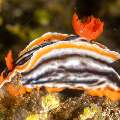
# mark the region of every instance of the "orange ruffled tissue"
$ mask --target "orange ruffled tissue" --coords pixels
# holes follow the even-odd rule
[[[95,40],[97,37],[98,39],[98,37],[103,31],[103,29],[104,23],[100,21],[100,19],[93,17],[94,16],[89,17],[84,21],[83,22],[79,20],[79,19],[76,13],[74,13],[72,22],[73,28],[76,34],[82,37],[84,37],[88,39],[89,40]]]
[[[11,71],[13,68],[13,55],[11,50],[8,51],[10,52],[8,52],[6,57],[5,58],[6,64],[9,71]]]

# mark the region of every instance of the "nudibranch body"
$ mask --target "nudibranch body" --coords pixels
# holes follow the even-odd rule
[[[11,81],[12,79],[16,74],[16,73],[20,73],[22,77],[21,76],[20,82],[24,87],[25,88],[29,88],[44,87],[49,91],[60,91],[66,88],[71,89],[83,90],[89,94],[92,95],[102,96],[106,96],[112,99],[113,100],[120,100],[120,76],[112,65],[116,60],[120,59],[120,54],[116,52],[110,50],[106,47],[101,44],[98,43],[90,40],[84,36],[76,35],[71,35],[59,33],[51,33],[49,32],[40,37],[36,39],[32,42],[21,52],[14,65],[14,69],[10,73],[7,68],[2,73],[5,80],[4,79],[0,86],[1,87],[6,83]]]

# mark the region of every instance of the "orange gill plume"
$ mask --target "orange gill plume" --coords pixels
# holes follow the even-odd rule
[[[80,36],[83,37],[87,38],[89,40],[96,40],[94,39],[98,38],[99,35],[103,32],[103,28],[104,24],[105,23],[101,22],[99,18],[96,18],[92,16],[89,17],[84,21],[83,22],[79,20],[78,15],[75,13],[74,13],[72,21],[73,28],[75,33]]]

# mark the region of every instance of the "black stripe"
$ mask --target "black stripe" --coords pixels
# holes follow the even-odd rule
[[[27,54],[31,54],[35,52],[35,51],[40,49],[41,48],[45,47],[45,46],[53,44],[57,42],[60,42],[58,41],[54,41],[52,42],[51,40],[50,42],[46,42],[42,44],[37,46],[30,50],[26,52],[17,59],[16,62],[20,59]],[[68,37],[61,41],[67,41],[74,40],[78,38],[80,38],[80,36],[75,35],[71,35],[73,36]],[[80,39],[80,41],[81,41],[90,42],[84,39]],[[20,65],[18,64],[16,63],[16,65]]]
[[[120,73],[120,59],[116,60],[115,62],[111,63],[111,66],[116,70],[119,75]]]
[[[109,81],[112,81],[113,83],[116,83],[117,86],[120,87],[120,80],[116,74],[117,74],[111,71],[111,72],[107,72],[107,71],[101,72],[101,71],[97,71],[97,70],[89,70],[89,69],[86,69],[82,71],[82,72],[89,72],[89,73],[92,73],[96,75],[97,74],[97,75],[106,76],[108,78]],[[69,71],[73,72],[74,71],[74,69],[71,69]],[[68,69],[67,69],[68,70]],[[80,71],[81,72],[81,71]]]
[[[15,60],[15,64],[14,67],[19,66],[17,65],[22,65],[30,59],[35,51],[40,49],[41,48],[45,47],[45,46],[53,44],[59,41],[53,41],[55,42],[49,41],[51,42],[45,42],[42,44],[37,46],[30,50],[26,52]],[[81,37],[77,35],[71,35],[71,36],[64,39],[63,41],[68,41],[73,40]],[[6,67],[4,71],[4,76],[6,77],[9,73],[8,69]],[[81,41],[86,41],[88,40],[81,39]],[[28,54],[28,55],[27,56],[27,54]],[[25,56],[25,57],[24,58],[24,56]],[[22,59],[22,57],[23,57],[23,58]]]
[[[37,83],[37,80],[48,77],[52,76],[54,73],[59,73],[57,74],[62,73],[64,74],[69,73],[74,73],[72,74],[77,73],[79,74],[87,72],[88,73],[97,75],[102,76],[109,76],[110,72],[103,72],[92,70],[86,69],[82,70],[78,69],[80,70],[76,69],[67,69],[63,67],[61,71],[61,69],[49,71],[41,75],[39,75],[35,78],[28,79],[28,81],[25,77],[25,80],[22,81],[25,81],[25,84],[31,84],[33,80],[34,82],[36,80]],[[92,83],[90,84],[94,83],[90,80],[88,81]],[[83,84],[84,82],[87,83],[84,79]],[[60,81],[63,81],[63,77],[62,80]],[[50,81],[50,80],[51,79],[47,80]],[[82,80],[78,81],[81,83],[80,81]],[[97,79],[96,83],[98,81]],[[66,78],[65,79],[67,82]],[[70,80],[69,82],[71,82]],[[24,80],[24,77],[23,78]]]
[[[110,63],[107,62],[96,58],[94,58],[91,56],[86,55],[72,54],[65,54],[63,55],[57,56],[47,59],[43,61],[37,65],[31,70],[26,72],[23,72],[22,75],[27,75],[34,71],[35,70],[41,65],[49,62],[49,61],[56,60],[61,60],[66,58],[67,57],[78,57],[89,58],[93,60],[106,65],[110,67]]]
[[[83,83],[88,84],[93,84],[97,82],[99,80],[95,79],[90,81],[91,80],[79,80],[81,81],[76,80],[68,81],[69,80],[64,81],[60,79],[54,79],[54,80],[40,81],[41,80],[37,81],[34,81],[34,83],[29,83],[32,84],[39,84],[52,83],[71,83],[71,84],[73,83],[80,84],[80,83],[85,84]],[[26,82],[26,83],[23,84],[25,85],[30,84]],[[32,79],[31,81],[33,81]]]
[[[48,45],[54,44],[55,43],[59,41],[51,41],[49,42],[45,42],[42,44],[37,46],[30,50],[26,52],[17,59],[18,60],[22,57],[27,54],[30,54],[37,50],[39,50],[39,49],[44,47]],[[64,41],[69,41],[80,37],[76,35],[74,35],[69,37],[68,37],[63,40]]]
[[[80,36],[76,35],[72,35],[68,37],[61,41],[69,41],[74,40],[80,38]]]
[[[39,84],[50,83],[54,82],[55,83],[75,83],[78,84],[76,83],[90,84],[88,85],[92,84],[90,85],[95,84],[92,86],[96,86],[94,85],[98,86],[101,85],[105,83],[105,81],[98,82],[98,79],[95,80],[95,79],[90,80],[92,79],[86,80],[81,80],[77,81],[76,79],[74,80],[70,80],[72,81],[68,80],[64,79],[65,78],[60,79],[56,79],[52,80],[49,78],[47,79],[49,80],[43,81],[42,80],[43,77],[48,77],[46,76],[50,74],[50,72],[45,74],[43,75],[45,76],[41,75],[43,76],[37,76],[36,78],[32,78],[27,80],[25,78],[25,82],[24,85],[30,84]],[[95,71],[84,70],[82,71],[79,70],[79,74],[80,73],[84,72],[82,73],[90,71],[88,72],[90,73],[97,73],[94,75],[98,75],[102,77],[105,77],[114,84],[118,86],[119,88],[120,86],[120,79],[118,79],[118,77],[113,73],[108,72],[110,73],[102,73],[98,72],[98,73]],[[72,71],[70,70],[66,72],[70,72],[69,71],[71,72]],[[73,70],[74,74],[76,70]],[[24,82],[24,78],[23,76],[23,80]],[[52,70],[51,72],[53,72]],[[65,73],[64,71],[63,73]],[[41,78],[41,82],[40,80]],[[36,83],[35,81],[36,79]],[[34,80],[34,83],[33,82]]]
[[[15,66],[21,65],[25,64],[32,56],[33,54],[34,53],[27,55],[29,56],[24,57],[19,61],[16,63],[15,62]]]
[[[53,72],[59,73],[64,72],[62,73],[66,72],[77,73],[75,72],[80,73],[86,73],[84,72],[91,73],[97,75],[108,77],[108,80],[114,83],[119,87],[120,87],[120,80],[117,75],[113,72],[111,71],[112,72],[105,71],[101,72],[103,71],[99,71],[95,69],[96,70],[86,69],[82,70],[78,69],[68,69],[64,67],[60,66],[62,67],[57,68],[59,69],[54,71],[52,70],[53,71],[49,71],[41,75],[38,75],[37,78],[32,78],[34,79],[28,80],[27,84],[28,83],[29,83],[32,81],[30,80],[34,81],[36,79],[37,80],[43,78],[47,76],[52,75]],[[38,67],[36,68],[34,68],[34,70],[32,70],[26,73],[22,73],[22,74],[24,78],[24,74],[25,75],[31,74],[29,73],[37,69],[38,69],[38,68],[41,64],[44,64],[50,60],[46,60],[46,61],[43,62],[36,66]],[[69,55],[69,57],[72,57],[74,55]],[[51,60],[54,60],[56,58],[52,59],[54,58],[50,59]],[[61,58],[63,59],[65,57],[67,57],[65,56],[63,57]],[[107,64],[109,65],[108,62]],[[60,57],[59,59],[61,59]],[[111,67],[110,65],[109,67]]]
[[[56,70],[48,71],[43,74],[37,76],[37,78],[34,78],[31,80],[43,78],[48,76],[53,75],[51,74],[55,72],[58,73],[63,73],[67,72],[72,73],[80,73],[78,74],[83,73],[87,73],[85,72],[97,75],[105,76],[110,74],[112,72],[103,72],[95,70],[85,69],[80,69],[82,70],[78,69],[68,69],[63,67],[63,69],[59,69],[59,68]],[[23,77],[24,77],[24,76],[23,75]]]
[[[39,49],[44,47],[48,45],[50,45],[56,42],[46,42],[42,44],[38,46],[37,46],[30,50],[24,53],[24,54],[17,58],[16,62],[23,57],[28,54],[32,54],[33,53],[37,50],[39,50]]]
[[[97,86],[101,85],[105,83],[105,81],[101,81],[101,82],[96,83],[96,87]]]

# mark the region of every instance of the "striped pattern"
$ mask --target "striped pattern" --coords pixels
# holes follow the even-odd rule
[[[33,88],[38,86],[40,87],[45,86],[43,87],[56,88],[62,88],[62,89],[66,88],[77,89],[81,88],[86,89],[93,89],[106,88],[108,87],[115,90],[120,90],[120,76],[115,70],[112,65],[113,62],[119,59],[120,59],[120,55],[114,51],[110,51],[109,49],[102,45],[98,43],[92,41],[88,41],[88,40],[82,37],[77,36],[58,33],[47,33],[37,39],[36,39],[27,46],[20,54],[15,63],[15,67],[14,72],[13,70],[11,74],[6,68],[4,71],[4,76],[8,76],[6,81],[3,82],[0,86],[1,88],[6,82],[10,82],[13,77],[15,76],[16,72],[21,73],[22,77],[20,83],[27,87]]]
[[[102,45],[98,43],[92,41],[92,42],[78,36],[58,33],[48,33],[30,43],[20,54],[15,64],[16,66],[14,71],[9,77],[10,80],[15,74],[15,72],[18,72],[22,74],[22,76],[21,83],[27,87],[34,87],[38,86],[42,87],[42,86],[46,87],[55,88],[70,88],[75,89],[80,88],[89,89],[94,88],[94,89],[98,88],[102,88],[109,87],[113,89],[118,90],[120,87],[120,77],[115,70],[111,65],[116,60],[120,59],[120,55],[117,53],[113,51],[111,51]]]

